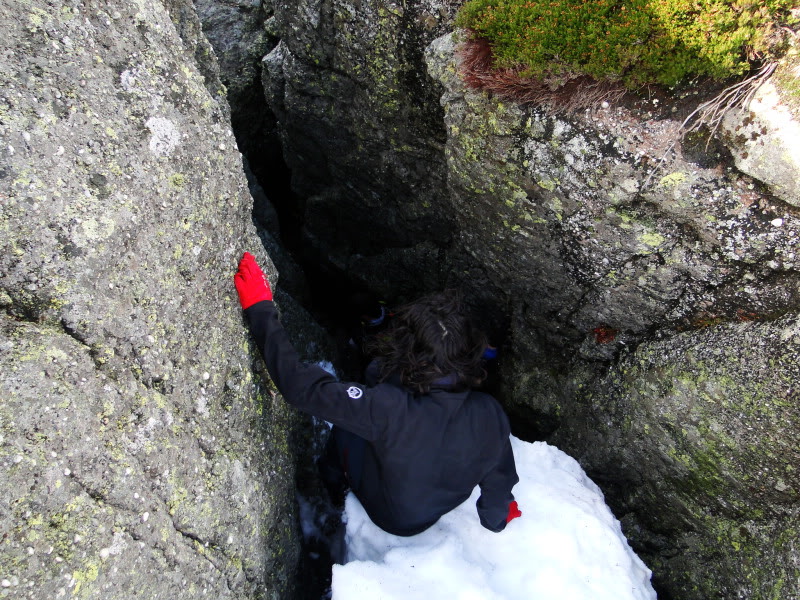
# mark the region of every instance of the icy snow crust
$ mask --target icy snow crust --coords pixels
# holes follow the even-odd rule
[[[382,531],[370,521],[357,499],[350,493],[346,502],[348,564],[333,566],[333,600],[406,600],[444,598],[459,600],[648,600],[657,598],[650,582],[651,572],[628,545],[618,522],[606,505],[601,491],[586,475],[576,461],[556,448],[540,442],[530,444],[512,437],[512,442],[520,480],[513,490],[524,516],[511,522],[503,533],[495,534],[480,526],[474,506],[480,492],[477,487],[469,500],[446,515],[433,528],[411,538],[397,537]]]

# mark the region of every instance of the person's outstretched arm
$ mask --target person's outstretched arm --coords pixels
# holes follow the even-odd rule
[[[247,317],[253,337],[262,354],[271,377],[284,398],[295,407],[337,425],[368,440],[375,439],[384,421],[379,409],[381,403],[373,401],[371,389],[355,383],[341,383],[319,366],[301,362],[278,318],[268,281],[252,255],[245,252],[234,279],[241,305]]]
[[[481,495],[477,502],[477,509],[481,524],[486,528],[494,532],[501,532],[511,520],[522,515],[511,491],[513,487],[519,480],[516,470],[513,453],[510,441],[507,436],[499,461],[494,469],[488,473],[480,483]]]

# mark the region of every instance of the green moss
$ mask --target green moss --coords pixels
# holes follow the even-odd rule
[[[745,74],[750,68],[745,50],[754,50],[762,56],[779,55],[785,48],[773,45],[770,37],[774,25],[791,22],[790,10],[794,3],[790,0],[768,0],[758,3],[729,0],[597,0],[590,2],[579,0],[555,0],[544,2],[524,0],[471,0],[462,6],[457,18],[457,25],[474,31],[476,35],[489,40],[496,63],[500,67],[524,67],[523,75],[558,81],[575,74],[586,75],[598,79],[618,79],[631,89],[654,83],[671,86],[689,77],[706,76],[720,80]]]

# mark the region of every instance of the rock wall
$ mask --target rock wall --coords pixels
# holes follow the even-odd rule
[[[561,119],[468,90],[457,75],[456,44],[447,32],[455,9],[445,2],[273,2],[269,26],[280,43],[264,58],[264,88],[278,127],[305,221],[305,242],[347,275],[397,300],[449,285],[465,288],[501,347],[499,390],[520,431],[552,441],[579,458],[604,489],[639,553],[654,567],[661,597],[686,600],[716,597],[793,598],[800,596],[795,533],[800,495],[798,475],[797,313],[800,302],[800,271],[796,250],[800,221],[790,182],[795,165],[768,177],[744,162],[763,141],[750,113],[731,116],[721,139],[676,144],[680,122],[658,98],[631,108],[611,106]]]
[[[231,279],[242,250],[255,251],[271,275],[276,275],[251,223],[252,207],[216,63],[190,2],[34,0],[19,2],[1,1],[2,55],[0,59],[0,195],[2,202],[0,269],[0,463],[3,473],[0,489],[0,595],[21,598],[291,598],[298,545],[293,493],[295,457],[291,446],[297,420],[257,370],[261,363],[245,329]]]
[[[669,598],[798,597],[795,534],[800,508],[800,480],[796,468],[800,438],[797,308],[800,303],[800,270],[796,251],[800,222],[796,208],[744,173],[726,166],[722,155],[691,155],[689,147],[670,153],[680,123],[620,107],[601,108],[567,119],[504,103],[467,89],[457,74],[453,37],[440,38],[429,47],[428,64],[431,74],[443,83],[450,193],[458,198],[459,239],[453,255],[479,265],[481,275],[464,285],[490,287],[511,306],[510,353],[504,360],[504,395],[511,413],[540,435],[579,458],[589,474],[604,486],[609,502],[628,525],[628,536],[654,571],[661,595]],[[665,155],[668,159],[653,177],[652,164]]]
[[[663,598],[798,598],[798,541],[800,517],[797,466],[800,462],[800,415],[797,386],[800,376],[800,318],[796,313],[773,321],[728,323],[642,343],[634,352],[626,353],[601,376],[572,373],[570,384],[579,389],[572,402],[563,404],[562,425],[549,440],[577,457],[606,492],[606,497],[622,518],[627,537],[646,559]]]
[[[278,121],[285,159],[292,172],[292,188],[305,201],[306,243],[338,268],[358,272],[350,267],[359,257],[380,254],[393,247],[436,268],[437,250],[448,245],[452,235],[452,210],[442,210],[448,204],[442,148],[445,139],[437,88],[421,69],[423,47],[441,31],[440,21],[451,9],[432,3],[274,2],[272,24],[281,41],[264,59],[264,86],[269,104]],[[415,276],[395,264],[380,280],[393,277],[395,290],[402,280],[410,294],[419,289]],[[364,272],[363,279],[375,282]]]
[[[194,4],[205,34],[213,48],[218,62],[221,80],[231,109],[231,120],[234,131],[247,130],[249,135],[238,137],[240,149],[245,155],[258,155],[265,163],[273,165],[282,160],[273,113],[266,108],[266,100],[261,83],[261,58],[278,43],[270,24],[274,22],[270,3],[257,0],[237,0],[225,2],[214,0],[194,0]],[[272,174],[268,172],[261,176],[267,179]],[[260,206],[257,198],[255,207],[259,210]],[[181,0],[190,4],[192,0]]]

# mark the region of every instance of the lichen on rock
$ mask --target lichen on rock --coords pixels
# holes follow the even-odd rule
[[[250,49],[227,40],[227,31],[253,32],[256,46],[265,48],[262,83],[299,202],[290,208],[302,215],[302,248],[325,262],[324,267],[398,300],[448,286],[462,288],[500,346],[498,393],[521,433],[550,440],[580,457],[604,489],[640,553],[655,571],[661,594],[691,600],[709,597],[715,590],[725,596],[798,596],[791,521],[797,518],[797,478],[792,466],[797,439],[793,329],[800,301],[800,267],[796,248],[800,218],[787,186],[736,161],[735,137],[711,141],[699,134],[680,141],[681,121],[660,96],[559,117],[534,106],[519,106],[467,87],[459,75],[457,38],[449,34],[454,6],[436,1],[338,2],[204,3],[205,28],[220,53],[230,53],[220,79],[239,86],[239,73],[257,72]],[[105,236],[110,224],[96,217],[64,249],[73,255],[85,251],[84,238]],[[181,164],[164,175],[167,186],[183,195],[193,186],[192,170]],[[87,184],[96,196],[114,194],[114,177],[102,171]],[[32,312],[41,304],[17,291],[14,302]],[[169,249],[177,256],[206,251],[194,243]],[[125,82],[147,81],[147,74],[128,67]],[[239,12],[246,22],[219,22],[220,15]],[[23,171],[13,176],[29,186],[32,173]],[[188,487],[175,487],[177,505]],[[150,372],[159,362],[144,358]]]
[[[800,167],[800,125],[785,102],[779,87],[768,81],[756,91],[752,100],[746,107],[728,111],[723,121],[723,130],[727,144],[731,150],[737,167],[766,184],[778,198],[796,207],[800,207],[800,187],[797,182],[797,173]]]
[[[467,87],[458,75],[456,42],[448,35],[433,42],[427,50],[428,68],[445,88],[442,98],[447,128],[448,185],[457,210],[460,254],[481,265],[481,276],[463,283],[477,295],[489,287],[497,305],[511,305],[510,333],[502,366],[504,400],[518,427],[573,453],[602,486],[641,556],[654,570],[659,590],[679,598],[796,595],[797,567],[789,537],[777,533],[798,518],[798,483],[795,470],[798,424],[794,333],[799,304],[796,245],[800,224],[795,207],[768,193],[762,183],[719,163],[704,167],[670,150],[681,123],[653,119],[623,107],[603,107],[568,117],[551,115],[537,108],[512,105]],[[664,156],[658,176],[648,175]]]
[[[191,3],[35,1],[4,5],[0,15],[3,32],[0,173],[2,205],[0,388],[0,463],[3,467],[0,563],[12,597],[193,598],[203,594],[221,598],[287,597],[292,592],[298,545],[293,494],[295,452],[286,441],[298,419],[254,371],[258,352],[250,345],[231,279],[242,250],[256,251],[261,245],[250,220],[252,205],[224,99],[215,93],[212,54],[201,71],[193,51],[208,45],[200,34]],[[258,251],[264,268],[276,275],[268,256]]]
[[[797,403],[798,353],[800,342],[800,322],[795,315],[767,323],[749,322],[717,325],[641,345],[599,379],[580,379],[581,390],[563,418],[566,425],[554,434],[553,441],[579,456],[589,473],[606,481],[605,492],[611,505],[626,516],[633,543],[649,550],[650,563],[663,588],[693,590],[701,597],[794,597],[798,572],[793,547],[800,504],[800,478],[796,466],[800,456],[800,407]],[[712,560],[715,566],[696,573],[695,563]],[[657,551],[670,538],[669,550]]]

